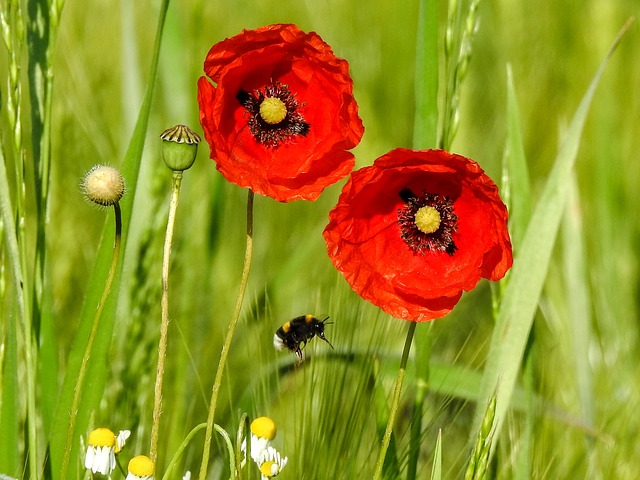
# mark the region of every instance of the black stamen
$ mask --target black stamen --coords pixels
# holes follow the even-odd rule
[[[250,104],[251,98],[250,94],[246,91],[242,89],[240,89],[236,95],[236,97],[240,104],[244,107],[248,109]]]
[[[236,94],[236,98],[245,109],[249,115],[248,123],[249,129],[258,143],[261,143],[268,147],[277,148],[281,143],[291,140],[296,136],[306,136],[310,130],[310,124],[306,122],[299,110],[304,104],[297,101],[294,94],[289,90],[288,86],[275,81],[262,89],[257,89],[250,93],[242,89]],[[276,124],[269,124],[260,116],[260,106],[265,98],[275,97],[283,102],[287,112],[283,120]]]
[[[399,193],[399,195],[405,203],[410,203],[411,200],[416,198],[414,194],[410,189],[406,188],[402,189]]]
[[[398,223],[400,227],[402,238],[415,253],[426,254],[427,251],[445,252],[451,256],[458,250],[454,242],[453,235],[457,230],[458,217],[454,211],[452,199],[448,197],[424,192],[422,196],[416,197],[410,189],[403,189],[398,193],[406,205],[398,210]],[[415,222],[416,213],[422,208],[428,206],[436,209],[440,216],[440,225],[436,231],[429,233],[422,232],[417,226]]]

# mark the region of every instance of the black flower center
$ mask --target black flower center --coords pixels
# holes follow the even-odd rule
[[[450,255],[454,254],[457,248],[453,240],[453,235],[457,230],[458,217],[454,211],[452,198],[440,195],[425,192],[420,196],[416,196],[410,189],[403,189],[398,193],[406,205],[398,209],[398,222],[401,232],[401,237],[414,252],[424,254],[428,251],[446,252]]]
[[[262,88],[248,92],[242,89],[238,91],[236,97],[249,115],[248,124],[250,131],[258,143],[274,148],[296,136],[306,136],[310,128],[310,124],[306,122],[299,110],[305,103],[299,103],[287,86],[279,82],[274,82]]]

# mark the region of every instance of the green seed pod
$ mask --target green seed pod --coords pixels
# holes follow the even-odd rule
[[[160,136],[163,139],[162,156],[165,163],[172,171],[182,171],[191,167],[195,160],[197,152],[197,146],[201,139],[197,134],[187,127],[183,125],[178,125],[164,131]]]

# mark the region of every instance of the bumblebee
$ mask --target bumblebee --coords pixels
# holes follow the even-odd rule
[[[317,336],[329,344],[330,348],[334,348],[325,336],[324,331],[325,326],[334,322],[327,322],[328,316],[322,321],[310,314],[297,317],[287,322],[278,329],[274,335],[273,340],[274,347],[278,350],[283,350],[286,348],[295,353],[299,360],[299,362],[303,362],[302,349],[314,336]]]

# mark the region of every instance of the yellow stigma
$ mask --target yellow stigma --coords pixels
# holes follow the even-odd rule
[[[270,440],[274,439],[276,435],[276,426],[273,420],[267,417],[259,417],[252,422],[250,427],[251,431],[256,437],[263,438]]]
[[[424,206],[417,211],[415,215],[415,224],[420,231],[426,234],[432,233],[438,230],[441,222],[441,218],[440,214],[437,209],[431,206]]]
[[[287,114],[287,109],[285,103],[280,99],[276,97],[266,97],[260,105],[260,116],[265,122],[271,125],[277,124],[284,120]]]
[[[152,460],[148,457],[144,455],[140,455],[132,458],[128,465],[128,471],[132,474],[139,477],[146,477],[150,476],[154,474],[155,466]]]
[[[94,447],[114,447],[116,442],[115,434],[110,430],[106,428],[97,428],[90,433],[88,440],[88,444]]]

